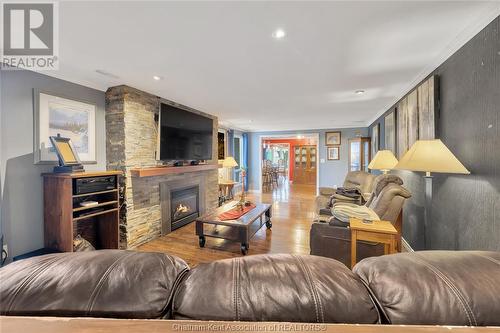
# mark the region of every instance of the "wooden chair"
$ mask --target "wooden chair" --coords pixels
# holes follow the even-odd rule
[[[277,171],[278,177],[279,179],[283,179],[283,183],[287,177],[287,171],[286,167],[285,162],[283,159],[279,159],[281,160],[278,160],[278,167]]]

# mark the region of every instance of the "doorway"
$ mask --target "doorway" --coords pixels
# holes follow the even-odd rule
[[[261,158],[261,167],[260,171],[261,187],[262,192],[270,192],[275,190],[286,189],[295,186],[301,186],[310,187],[314,192],[317,188],[318,180],[318,148],[319,134],[315,134],[286,136],[261,136],[260,140],[261,146],[260,152]]]

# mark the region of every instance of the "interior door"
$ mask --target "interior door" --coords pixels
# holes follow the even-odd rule
[[[361,168],[361,142],[358,140],[353,140],[349,142],[349,171],[359,171]]]
[[[371,143],[370,138],[362,137],[364,138],[349,139],[349,160],[348,165],[349,171],[363,171],[368,172],[368,165],[371,159]]]

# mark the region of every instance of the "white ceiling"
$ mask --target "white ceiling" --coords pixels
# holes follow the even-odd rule
[[[218,116],[224,124],[247,130],[293,130],[366,126],[406,92],[500,13],[500,2],[460,1],[394,1],[306,2],[114,2],[61,2],[59,6],[60,48],[60,71],[45,73],[102,90],[115,85],[126,84]],[[288,33],[283,40],[272,39],[272,32],[281,27]],[[97,74],[96,69],[111,73],[119,78],[113,78]],[[358,96],[353,92],[360,88],[367,92]],[[154,74],[163,77],[160,81],[152,80]]]

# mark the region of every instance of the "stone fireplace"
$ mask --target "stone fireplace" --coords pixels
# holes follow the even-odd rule
[[[197,214],[201,215],[216,208],[218,204],[218,172],[216,168],[217,160],[206,161],[214,165],[214,169],[143,177],[134,176],[133,169],[163,166],[162,162],[156,160],[157,133],[157,119],[160,102],[181,107],[195,113],[202,114],[214,119],[213,133],[217,133],[217,118],[127,86],[116,86],[108,89],[106,93],[106,149],[108,170],[120,170],[124,174],[120,181],[120,194],[121,198],[120,211],[120,248],[132,248],[166,234],[195,217],[195,213],[184,212],[182,207],[174,218],[172,211],[181,199],[187,200],[190,205],[194,205],[194,196],[188,196],[184,190],[197,188]],[[217,158],[217,135],[213,137],[213,156]],[[172,226],[172,221],[177,219],[179,223]]]

